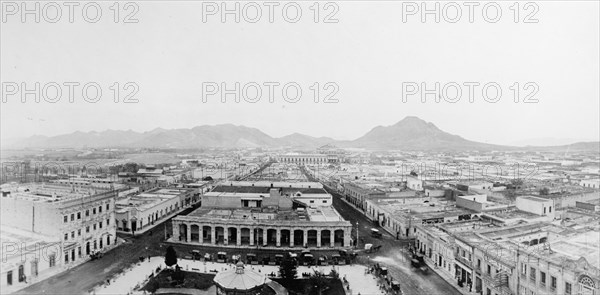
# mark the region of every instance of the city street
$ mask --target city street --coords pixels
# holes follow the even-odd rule
[[[370,229],[376,226],[359,211],[341,199],[341,195],[332,190],[327,189],[328,192],[333,195],[333,206],[343,217],[354,225],[354,230],[353,235],[356,235],[356,224],[358,221],[359,235],[359,247],[364,249],[364,245],[361,241],[361,238],[366,243],[372,243],[374,246],[381,245],[381,250],[375,253],[361,253],[360,256],[368,255],[368,260],[372,264],[377,263],[388,268],[390,275],[396,280],[400,282],[403,293],[407,295],[426,294],[430,295],[439,294],[460,295],[461,293],[434,272],[430,271],[427,275],[413,271],[410,265],[410,260],[401,249],[408,245],[408,242],[397,240],[393,237],[381,229],[384,234],[382,238],[372,238]]]

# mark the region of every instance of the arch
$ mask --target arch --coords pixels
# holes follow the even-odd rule
[[[344,247],[344,230],[340,229],[334,231],[334,245],[337,247]]]
[[[530,242],[530,246],[533,246],[538,244],[538,239],[532,239]]]
[[[248,228],[241,228],[241,238],[240,236],[241,241],[241,245],[250,245],[250,229]]]
[[[543,237],[539,239],[539,244],[542,244],[547,242],[547,237]]]
[[[187,243],[187,225],[185,224],[179,224],[179,241],[186,241]]]
[[[200,228],[197,224],[193,224],[190,226],[191,236],[191,241],[189,242],[200,242]]]
[[[595,284],[593,279],[586,275],[581,275],[578,280],[579,283],[584,286],[591,287],[592,289],[596,289]]]
[[[215,229],[215,244],[222,244],[224,243],[225,233],[225,229],[221,226],[216,226]]]
[[[282,229],[280,232],[280,245],[289,245],[290,243],[290,241],[291,233],[289,229]]]
[[[307,246],[310,247],[317,247],[317,237],[318,233],[317,230],[308,230],[307,233]]]
[[[233,227],[228,227],[227,232],[227,236],[228,244],[231,245],[235,245],[237,242],[238,237],[237,232],[237,228]]]
[[[321,230],[320,235],[321,233],[321,245],[323,246],[327,246],[331,245],[331,231],[329,230]]]
[[[211,232],[212,228],[211,226],[203,226],[202,229],[202,239],[203,243],[209,243],[211,242],[212,234]]]
[[[278,243],[276,243],[277,235],[277,230],[275,229],[267,229],[267,245],[270,246],[274,246]]]
[[[304,231],[302,230],[294,230],[294,238],[293,245],[296,246],[303,246],[304,236]]]

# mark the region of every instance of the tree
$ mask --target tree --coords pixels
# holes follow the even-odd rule
[[[307,294],[316,295],[321,295],[328,288],[328,284],[329,280],[325,274],[315,270],[314,274],[311,274],[308,280],[306,287]]]
[[[550,188],[545,187],[539,190],[539,192],[540,195],[548,195],[550,190],[548,189]]]
[[[297,272],[297,267],[295,262],[291,256],[287,255],[281,262],[279,269],[280,274],[283,280],[290,281],[296,278]]]
[[[169,267],[170,267],[177,264],[177,254],[172,246],[170,246],[166,249],[165,258],[165,264]]]

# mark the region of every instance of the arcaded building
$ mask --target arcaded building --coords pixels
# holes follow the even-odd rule
[[[185,216],[178,216],[173,219],[173,234],[172,241],[176,242],[226,247],[254,247],[285,248],[343,248],[351,246],[351,223],[343,219],[333,207],[317,203],[326,192],[320,185],[311,183],[310,187],[305,183],[274,183],[267,185],[263,183],[231,182],[216,187],[213,191],[202,196],[202,207]],[[311,204],[311,193],[319,196]]]

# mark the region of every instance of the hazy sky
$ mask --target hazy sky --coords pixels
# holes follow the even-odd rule
[[[599,56],[599,1],[538,1],[527,7],[520,1],[518,22],[514,21],[516,8],[512,2],[498,2],[502,12],[498,22],[493,23],[494,7],[488,5],[487,20],[483,17],[483,1],[474,7],[473,22],[469,22],[469,8],[461,1],[461,19],[455,23],[450,22],[456,15],[456,8],[440,1],[440,23],[429,14],[423,23],[420,14],[403,16],[413,6],[389,1],[343,1],[327,6],[320,1],[318,20],[316,24],[314,2],[297,2],[303,13],[297,23],[291,22],[295,15],[293,6],[287,6],[287,20],[282,16],[283,2],[274,7],[273,24],[268,21],[269,7],[260,1],[262,16],[258,22],[250,23],[256,12],[255,7],[241,1],[239,24],[231,14],[222,23],[220,14],[204,16],[201,2],[181,1],[132,2],[135,6],[119,7],[118,23],[114,23],[115,9],[110,2],[98,2],[103,13],[97,23],[87,22],[82,15],[82,4],[74,8],[73,23],[68,22],[68,6],[63,6],[57,23],[47,22],[56,16],[54,7],[41,7],[41,18],[38,24],[30,14],[22,23],[20,11],[6,16],[1,25],[1,78],[6,102],[1,103],[1,137],[7,138],[112,129],[147,131],[156,128],[190,128],[196,125],[230,123],[258,128],[275,137],[297,132],[315,136],[328,136],[339,139],[355,139],[378,125],[392,125],[409,114],[432,122],[443,130],[476,141],[504,144],[539,138],[554,138],[574,140],[599,140],[600,129]],[[203,83],[223,83],[229,88],[247,85],[248,96],[254,96],[253,82],[261,85],[262,95],[258,102],[234,101],[231,95],[223,104],[219,92],[203,101]],[[437,82],[447,87],[449,97],[454,95],[455,85],[461,85],[462,97],[455,103],[444,101],[444,95],[429,95],[426,102],[421,102],[420,91],[403,101],[403,85],[422,85],[432,90]],[[35,102],[33,94],[21,103],[22,82],[31,89],[36,81],[54,97],[54,83],[61,85],[62,96],[57,103]],[[123,89],[124,83],[133,82],[140,88],[133,97],[138,103],[116,103],[110,86],[119,81],[121,99],[134,88]],[[91,81],[99,84],[103,94],[98,103],[87,103],[81,95],[82,86]],[[283,84],[295,82],[302,88],[302,96],[297,103],[286,102],[281,93]],[[502,95],[497,103],[486,102],[481,94],[483,84],[501,86]],[[336,103],[322,103],[323,98],[335,88],[323,88],[328,81],[337,84]],[[76,82],[74,102],[69,102],[66,82]],[[468,82],[481,84],[474,87],[474,102],[468,102]],[[266,82],[274,82],[274,102],[269,102]],[[320,83],[320,101],[315,104],[312,84]],[[523,99],[535,90],[538,103],[523,103]],[[515,103],[512,87],[518,81],[520,102]],[[131,12],[138,23],[122,23]],[[331,12],[337,23],[322,23]],[[93,7],[88,7],[86,16],[94,18]],[[288,88],[289,97],[295,97],[294,88]],[[491,99],[496,95],[493,87],[488,92]],[[539,20],[535,23],[524,23],[524,19]],[[11,95],[14,85],[18,85],[17,94]],[[15,7],[2,7],[5,14]],[[205,3],[204,12],[214,6]],[[436,104],[434,96],[443,100]],[[435,2],[428,2],[430,10]]]

